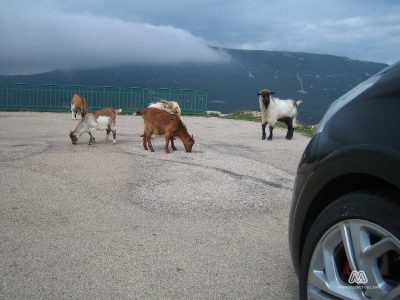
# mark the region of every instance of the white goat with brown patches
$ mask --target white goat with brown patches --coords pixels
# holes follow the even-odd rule
[[[164,110],[171,114],[177,115],[177,116],[181,117],[181,111],[180,107],[178,103],[174,101],[170,101],[163,99],[162,99],[158,102],[154,103],[150,103],[150,104],[148,107],[156,108]]]
[[[106,130],[106,143],[111,131],[113,134],[113,144],[117,143],[116,142],[116,131],[115,127],[116,123],[116,115],[122,111],[121,109],[117,110],[114,110],[110,108],[104,108],[100,110],[92,113],[87,113],[80,122],[72,132],[71,130],[69,135],[73,144],[76,144],[79,136],[86,132],[90,135],[89,145],[95,143],[95,139],[94,134],[96,130]]]
[[[74,94],[71,101],[71,107],[72,119],[75,120],[76,120],[76,116],[78,112],[82,115],[81,116],[82,120],[87,112],[86,107],[86,100],[83,96],[76,94]]]

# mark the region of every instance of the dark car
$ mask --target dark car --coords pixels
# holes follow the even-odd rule
[[[300,299],[400,299],[400,62],[385,69],[359,85],[332,103],[322,120],[316,133],[307,146],[299,164],[296,177],[289,223],[289,240],[292,260],[300,282]]]

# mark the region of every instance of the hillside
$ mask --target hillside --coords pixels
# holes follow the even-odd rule
[[[352,60],[344,57],[305,53],[224,49],[231,57],[230,62],[211,64],[142,65],[127,65],[110,68],[66,71],[60,70],[34,75],[0,76],[0,81],[8,82],[100,85],[133,86],[155,88],[204,89],[209,91],[209,110],[228,112],[239,109],[258,110],[258,99],[256,93],[262,88],[268,88],[275,91],[277,97],[283,98],[304,99],[304,104],[300,107],[299,120],[304,123],[309,124],[317,123],[331,102],[356,85],[385,67],[385,64]]]

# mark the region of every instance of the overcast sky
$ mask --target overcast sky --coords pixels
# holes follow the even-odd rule
[[[127,0],[0,0],[0,74],[31,74],[59,68],[82,68],[118,65],[128,63],[159,63],[204,62],[217,63],[230,60],[223,52],[210,49],[208,45],[231,48],[246,49],[291,51],[330,54],[368,61],[391,63],[400,60],[400,1],[396,0],[271,0],[196,0],[145,0],[141,1]]]

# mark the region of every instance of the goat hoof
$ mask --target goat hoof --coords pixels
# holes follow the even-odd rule
[[[268,137],[268,140],[272,140],[272,137]]]
[[[265,140],[266,138],[266,136],[262,136],[262,140]]]
[[[291,140],[293,138],[290,136],[286,136],[287,141],[288,140]]]

